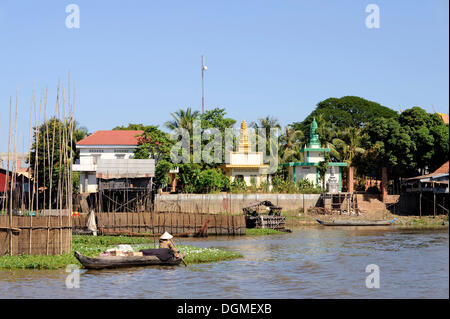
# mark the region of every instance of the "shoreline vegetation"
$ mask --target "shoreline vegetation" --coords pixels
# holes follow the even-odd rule
[[[274,229],[264,228],[266,229],[259,228],[261,229],[253,228],[251,229],[246,229],[246,236],[257,236],[274,235],[283,234],[286,232],[282,232]]]
[[[72,252],[60,255],[38,255],[0,256],[0,269],[63,269],[71,264],[82,266],[74,256],[74,252],[78,251],[84,255],[92,257],[97,256],[102,252],[119,244],[128,244],[132,246],[135,251],[143,249],[155,248],[152,238],[146,237],[106,236],[97,236],[73,235],[72,246]],[[186,254],[185,260],[188,265],[195,264],[215,262],[235,259],[244,257],[241,253],[214,248],[203,248],[186,245],[182,245],[175,243],[177,248],[181,253]]]

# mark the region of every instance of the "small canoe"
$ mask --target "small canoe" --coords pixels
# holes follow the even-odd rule
[[[158,257],[154,256],[109,256],[89,257],[85,256],[78,252],[74,252],[75,256],[78,260],[85,268],[90,269],[103,269],[108,268],[131,267],[143,266],[158,265],[178,265],[182,262],[182,258],[172,258],[166,261],[161,261]]]
[[[316,221],[320,224],[326,226],[387,226],[392,224],[395,222],[396,218],[390,220],[341,220],[328,222],[322,221],[316,218]]]

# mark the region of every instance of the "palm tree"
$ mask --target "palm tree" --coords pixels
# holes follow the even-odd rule
[[[280,137],[280,155],[281,163],[287,163],[293,161],[303,161],[303,154],[300,152],[301,146],[303,142],[304,136],[303,132],[299,130],[295,130],[292,126],[288,125],[285,129],[285,133]]]
[[[263,138],[263,134],[257,129],[263,129],[263,132],[265,132],[266,144],[266,149],[264,150],[258,150],[264,152],[265,155],[268,149],[270,149],[270,129],[272,128],[276,128],[281,129],[281,126],[278,120],[274,117],[270,116],[267,116],[263,118],[259,118],[257,122],[251,122],[249,126],[255,129],[256,140],[257,146],[258,144],[259,146],[258,141],[259,138]]]
[[[193,127],[193,122],[195,119],[199,119],[200,112],[198,111],[194,111],[189,107],[185,110],[181,109],[173,113],[170,113],[174,120],[168,121],[163,125],[172,130],[180,128],[187,129],[192,135]]]
[[[281,126],[279,123],[278,119],[274,118],[276,117],[269,116],[264,117],[266,118],[259,118],[258,120],[259,124],[258,127],[265,128],[266,130],[270,130],[270,128],[281,128]]]
[[[363,154],[367,151],[361,147],[362,141],[362,129],[360,128],[351,127],[337,134],[340,138],[334,138],[332,144],[334,146],[334,150],[339,150],[337,158],[342,161],[346,162],[348,166],[348,176],[347,180],[348,184],[348,192],[353,192],[353,171],[354,161],[355,157],[359,154]]]

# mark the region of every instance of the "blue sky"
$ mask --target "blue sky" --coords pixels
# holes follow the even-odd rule
[[[189,106],[201,110],[201,85],[200,56],[205,54],[208,70],[205,75],[206,108],[225,107],[230,117],[249,122],[268,115],[275,116],[283,125],[304,119],[322,99],[350,95],[357,95],[395,109],[421,106],[431,113],[434,107],[441,112],[449,112],[449,34],[448,1],[357,1],[343,0],[335,1],[265,0],[245,1],[224,0],[208,1],[43,1],[1,0],[0,6],[0,151],[7,151],[9,98],[19,89],[18,150],[27,149],[29,109],[34,81],[37,91],[48,85],[49,95],[49,108],[54,108],[57,82],[67,85],[67,73],[77,84],[76,120],[91,132],[129,123],[161,125],[170,118],[170,113]],[[80,7],[80,29],[69,29],[65,27],[66,7],[71,2]],[[372,2],[380,7],[380,29],[367,29],[365,7]]]

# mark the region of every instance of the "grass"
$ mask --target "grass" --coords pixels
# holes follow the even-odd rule
[[[249,236],[259,236],[270,235],[283,234],[283,232],[277,230],[271,229],[265,229],[259,228],[261,229],[253,228],[251,229],[246,229],[246,235]]]
[[[74,264],[82,266],[74,256],[73,252],[78,251],[84,255],[93,257],[106,250],[119,244],[140,245],[135,247],[135,251],[142,249],[154,248],[152,238],[117,236],[92,236],[74,235],[72,242],[72,252],[65,254],[52,256],[36,255],[4,256],[0,257],[0,269],[65,269],[67,265]],[[214,262],[239,258],[244,257],[240,253],[213,248],[201,248],[185,245],[176,245],[182,254],[186,254],[185,260],[188,265],[193,264]]]

